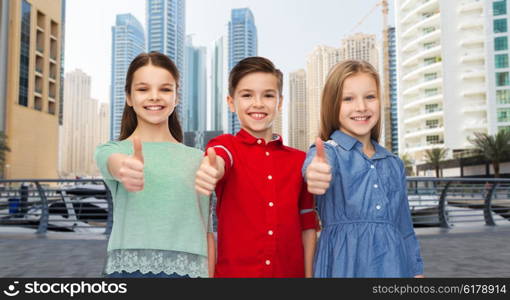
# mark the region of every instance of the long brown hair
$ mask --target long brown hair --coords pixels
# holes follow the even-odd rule
[[[131,96],[131,89],[134,73],[140,68],[150,64],[154,66],[163,68],[171,73],[176,82],[176,90],[178,90],[179,74],[177,67],[172,60],[165,55],[155,51],[139,54],[131,63],[127,72],[125,86],[125,92],[127,96]],[[126,101],[124,108],[121,125],[119,140],[127,139],[134,131],[138,125],[136,113],[133,108],[129,106]],[[168,121],[169,129],[172,135],[177,141],[182,143],[183,139],[183,134],[181,124],[180,124],[176,105],[171,115],[169,116]]]
[[[359,60],[346,60],[334,66],[330,72],[327,79],[323,90],[321,104],[321,117],[320,138],[323,140],[328,140],[333,132],[341,128],[339,118],[344,81],[349,77],[361,73],[365,73],[372,76],[376,82],[377,88],[377,96],[380,102],[381,99],[379,75],[373,66],[368,62]],[[371,138],[378,142],[379,140],[381,128],[381,116],[371,131]]]

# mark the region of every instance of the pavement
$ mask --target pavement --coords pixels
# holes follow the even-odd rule
[[[56,233],[48,233],[42,236],[35,234],[35,230],[13,230],[7,227],[0,227],[0,277],[100,277],[105,261],[107,242],[107,236],[98,234]],[[416,228],[417,237],[420,242],[425,269],[425,277],[510,277],[510,224],[491,227],[487,226],[479,226],[447,229],[433,228]]]

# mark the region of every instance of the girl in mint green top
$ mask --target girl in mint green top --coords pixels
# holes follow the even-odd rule
[[[155,52],[141,54],[132,61],[128,70],[125,89],[127,98],[122,120],[119,141],[112,141],[98,147],[96,151],[95,158],[102,175],[112,194],[113,200],[113,228],[109,239],[107,257],[104,273],[109,277],[208,277],[207,237],[209,225],[209,198],[198,195],[194,187],[195,175],[203,155],[201,151],[181,144],[183,136],[176,112],[178,72],[173,62],[165,55]]]

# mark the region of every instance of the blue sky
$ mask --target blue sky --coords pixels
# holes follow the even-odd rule
[[[271,58],[288,78],[288,73],[305,67],[307,56],[317,44],[339,47],[341,38],[353,32],[375,33],[380,37],[382,29],[382,19],[380,9],[375,10],[356,31],[350,32],[354,25],[366,15],[379,0],[363,0],[357,1],[341,0],[186,0],[186,34],[194,34],[193,38],[195,46],[210,46],[216,38],[225,33],[232,8],[248,7],[253,11],[258,30],[259,46],[259,55]],[[78,68],[92,76],[92,97],[102,102],[108,102],[110,81],[111,41],[111,28],[114,24],[116,14],[131,13],[145,26],[145,0],[68,0],[66,12],[65,73]],[[392,11],[389,24],[393,24]]]

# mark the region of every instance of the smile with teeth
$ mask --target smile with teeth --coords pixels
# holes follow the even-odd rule
[[[354,117],[351,117],[352,120],[359,121],[366,121],[372,116],[358,116]]]
[[[257,113],[251,113],[247,114],[249,115],[253,118],[257,120],[260,120],[266,117],[268,115],[265,113],[255,112]]]
[[[164,108],[164,106],[156,105],[152,105],[154,106],[144,106],[144,109],[152,111],[156,111],[163,110]]]

